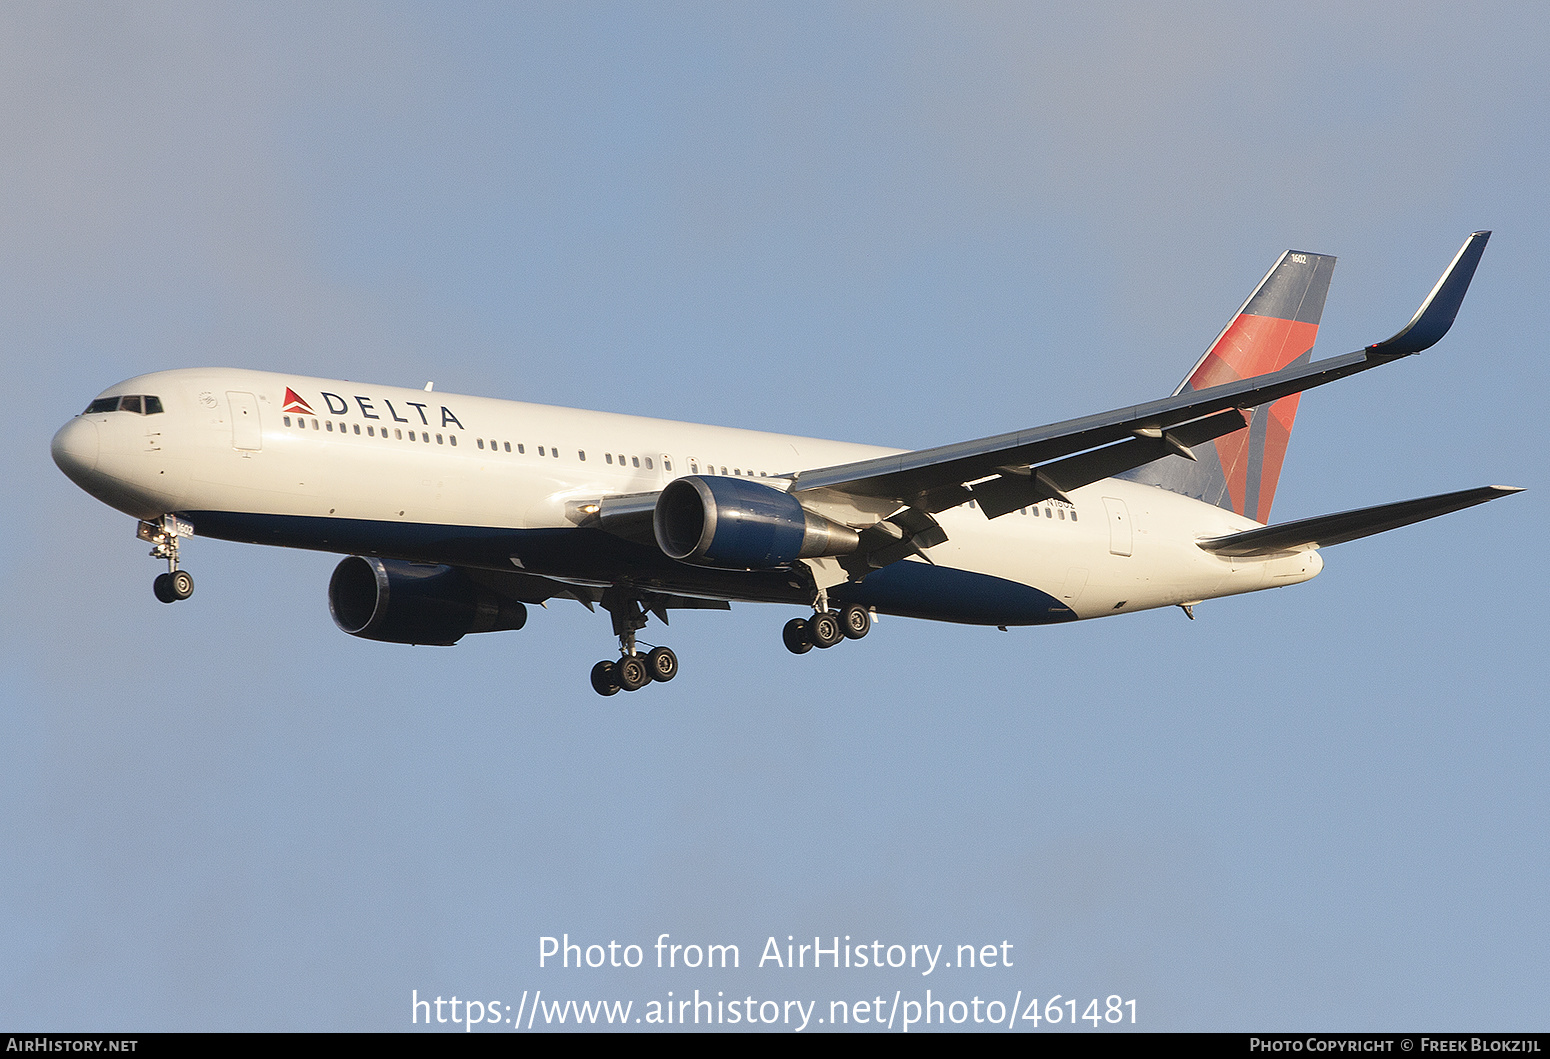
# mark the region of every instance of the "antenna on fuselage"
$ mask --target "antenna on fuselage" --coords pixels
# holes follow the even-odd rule
[[[425,392],[432,392],[434,384],[433,381],[427,381],[424,387]]]

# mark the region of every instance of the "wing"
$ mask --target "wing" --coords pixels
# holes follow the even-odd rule
[[[608,606],[605,594],[613,582],[566,578],[484,568],[462,567],[463,574],[471,580],[509,599],[522,603],[544,605],[551,599],[573,599],[592,611],[598,603]],[[731,606],[725,599],[638,590],[633,594],[643,609],[657,616],[665,625],[669,624],[668,611],[692,609],[728,610]]]
[[[927,515],[977,499],[991,518],[1171,454],[1189,456],[1189,448],[1243,427],[1244,420],[1238,410],[1256,407],[1417,353],[1440,340],[1452,324],[1491,233],[1480,230],[1469,237],[1409,323],[1389,339],[1342,356],[1291,366],[1279,371],[1046,426],[841,465],[802,471],[794,476],[792,491],[797,497],[820,490],[888,500]]]
[[[1302,549],[1323,547],[1361,538],[1487,502],[1522,490],[1518,487],[1486,486],[1479,488],[1304,519],[1278,525],[1262,527],[1197,542],[1200,548],[1221,555],[1235,557],[1258,557]]]

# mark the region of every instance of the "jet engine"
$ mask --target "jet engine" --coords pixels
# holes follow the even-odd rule
[[[331,614],[338,628],[352,635],[381,642],[449,646],[468,633],[521,629],[528,615],[523,603],[506,599],[475,583],[466,572],[456,567],[352,556],[341,561],[331,577],[328,593]]]
[[[697,565],[750,570],[778,568],[798,559],[847,554],[858,547],[858,532],[808,510],[786,492],[752,481],[724,476],[690,476],[674,480],[663,489],[655,505],[653,516],[654,535],[662,551],[673,559]]]

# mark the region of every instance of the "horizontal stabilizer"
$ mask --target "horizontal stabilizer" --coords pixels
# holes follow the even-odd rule
[[[1312,547],[1323,547],[1361,538],[1480,504],[1520,491],[1518,487],[1486,486],[1462,491],[1304,519],[1199,541],[1198,546],[1215,554],[1233,557],[1263,556]]]

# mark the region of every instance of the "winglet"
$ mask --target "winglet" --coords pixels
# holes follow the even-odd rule
[[[1391,338],[1367,347],[1366,353],[1369,358],[1390,359],[1414,354],[1430,347],[1442,338],[1451,327],[1469,286],[1491,232],[1478,230],[1468,237],[1450,265],[1407,325]]]

